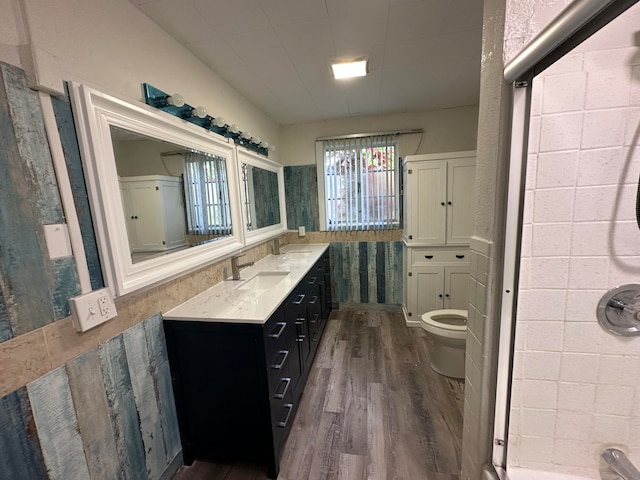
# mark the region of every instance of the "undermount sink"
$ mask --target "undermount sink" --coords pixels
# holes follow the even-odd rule
[[[297,251],[293,251],[287,252],[282,256],[282,260],[302,260],[307,258],[311,252],[310,250],[299,250]]]
[[[270,272],[266,271],[264,272],[260,272],[253,277],[237,287],[238,290],[259,291],[263,291],[268,290],[274,287],[290,274],[288,272],[274,271]]]

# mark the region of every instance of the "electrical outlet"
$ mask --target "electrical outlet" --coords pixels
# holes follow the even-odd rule
[[[70,299],[70,305],[73,324],[76,331],[83,332],[88,330],[116,316],[117,312],[110,291],[106,288],[93,291]]]
[[[107,296],[106,295],[98,298],[98,303],[100,311],[101,316],[107,316],[110,312],[109,300]]]
[[[306,234],[306,230],[305,226],[299,226],[298,229],[298,233],[299,237],[304,237]]]

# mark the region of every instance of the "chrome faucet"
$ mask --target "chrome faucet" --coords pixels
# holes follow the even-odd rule
[[[247,267],[254,265],[254,261],[243,263],[245,264],[239,264],[238,261],[239,258],[245,255],[238,255],[231,257],[232,277],[233,280],[240,280],[240,269]]]
[[[633,465],[625,454],[625,453],[618,449],[614,448],[606,448],[601,454],[601,456],[606,463],[624,480],[640,480],[640,471]]]
[[[281,254],[280,249],[280,242],[278,238],[275,238],[273,241],[273,254],[275,255],[279,255]]]

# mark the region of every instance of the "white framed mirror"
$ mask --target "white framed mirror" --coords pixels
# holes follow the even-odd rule
[[[286,232],[286,211],[284,193],[284,178],[283,167],[278,163],[256,154],[242,147],[237,147],[237,152],[239,168],[239,182],[242,194],[242,211],[245,243],[249,245],[270,239]]]
[[[233,254],[245,245],[235,144],[213,133],[145,105],[129,102],[82,85],[71,83],[70,90],[100,256],[106,283],[118,297],[177,276]]]

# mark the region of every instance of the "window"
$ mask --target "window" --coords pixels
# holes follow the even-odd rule
[[[399,228],[399,180],[397,156],[397,143],[395,135],[377,135],[352,138],[341,138],[318,141],[319,166],[318,171],[324,173],[319,180],[319,194],[324,193],[324,225],[327,231],[354,230],[371,230]]]
[[[192,152],[185,154],[185,192],[187,200],[187,216],[189,233],[200,235],[227,235],[231,233],[231,221],[226,164],[225,158],[207,154]]]

